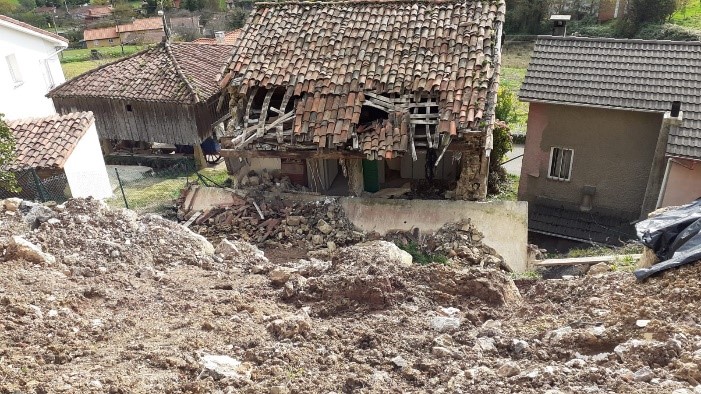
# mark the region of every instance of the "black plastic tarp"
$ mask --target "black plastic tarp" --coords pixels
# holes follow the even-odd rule
[[[637,223],[635,227],[638,237],[643,244],[654,251],[661,262],[649,268],[639,269],[634,272],[635,276],[640,280],[665,270],[701,260],[701,198],[692,203],[668,210],[658,215]]]

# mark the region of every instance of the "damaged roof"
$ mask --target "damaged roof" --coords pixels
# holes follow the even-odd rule
[[[327,141],[336,146],[343,146],[359,124],[361,109],[368,94],[382,95],[391,109],[397,95],[410,95],[420,101],[421,94],[436,101],[439,113],[438,132],[449,134],[484,129],[482,122],[487,120],[489,93],[496,91],[498,84],[499,55],[497,46],[499,26],[504,20],[505,4],[503,0],[483,1],[440,1],[390,0],[386,1],[301,2],[258,3],[247,23],[230,64],[231,84],[242,96],[260,87],[270,90],[279,87],[287,87],[288,94],[296,99],[294,110],[294,131],[301,139],[312,140],[320,147],[328,147]],[[391,128],[396,136],[388,138],[390,147],[407,135],[407,128],[395,123]],[[390,110],[390,118],[410,117],[405,109],[398,106],[396,111]],[[383,126],[371,128],[375,130],[389,129]],[[375,142],[384,140],[382,132]]]
[[[569,105],[581,105],[638,111],[651,111],[663,113],[670,110],[673,101],[680,101],[684,119],[681,126],[671,128],[667,148],[667,154],[701,159],[701,42],[687,42],[570,37],[538,37],[519,96],[522,100]]]
[[[33,168],[49,169],[53,168],[58,169],[62,168],[80,140],[94,123],[94,118],[92,112],[77,112],[64,115],[55,115],[43,118],[11,120],[13,121],[6,121],[16,140],[16,160],[10,167],[15,170]]]
[[[209,99],[220,91],[217,80],[231,55],[231,46],[187,43],[162,43],[156,46],[123,59],[89,71],[55,88],[46,95],[52,98],[81,97],[92,97],[110,99],[119,99],[158,102],[170,102],[192,104]]]

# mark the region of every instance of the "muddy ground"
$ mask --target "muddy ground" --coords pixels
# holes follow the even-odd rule
[[[612,272],[568,280],[516,280],[500,270],[444,265],[406,265],[405,256],[386,243],[340,248],[322,260],[299,261],[299,254],[285,264],[273,264],[242,242],[224,246],[217,255],[203,238],[156,216],[139,217],[128,211],[111,210],[93,201],[76,200],[52,209],[25,207],[0,213],[0,239],[6,250],[0,269],[0,393],[369,393],[701,393],[701,317],[701,263],[685,267],[639,283],[630,273]],[[12,235],[21,235],[55,259],[24,253]],[[285,261],[283,252],[275,250],[275,262]]]

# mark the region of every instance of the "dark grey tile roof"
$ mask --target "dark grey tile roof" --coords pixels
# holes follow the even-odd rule
[[[623,241],[635,238],[635,231],[633,225],[627,220],[599,213],[577,211],[563,207],[534,204],[529,204],[529,231],[585,242],[591,242],[603,244],[618,245]]]
[[[634,110],[664,112],[670,109],[672,101],[681,101],[684,120],[681,126],[672,128],[667,149],[669,154],[701,159],[701,42],[626,40],[595,38],[542,36],[538,38],[519,96],[524,101],[543,101],[556,103],[618,108]]]

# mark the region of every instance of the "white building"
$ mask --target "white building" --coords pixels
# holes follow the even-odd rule
[[[93,114],[89,112],[75,112],[65,115],[53,115],[42,118],[21,119],[9,121],[8,125],[16,139],[16,161],[10,168],[20,175],[18,180],[22,189],[20,196],[27,199],[49,199],[59,201],[71,197],[92,197],[98,199],[112,197],[112,190],[101,152]],[[48,195],[38,196],[35,191],[37,182],[44,184]],[[26,176],[28,169],[36,175]]]
[[[49,90],[65,81],[58,54],[68,46],[68,40],[56,34],[35,27],[0,14],[0,113],[4,113],[6,120],[12,119],[47,116],[56,113],[52,101],[45,96]]]

